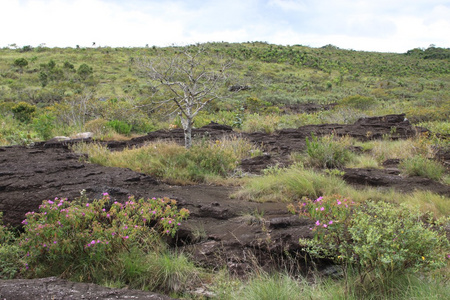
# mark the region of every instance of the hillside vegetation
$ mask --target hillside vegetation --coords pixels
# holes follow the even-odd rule
[[[436,132],[449,134],[448,116],[450,112],[450,50],[441,48],[413,49],[404,54],[365,52],[340,49],[331,45],[320,48],[311,48],[303,46],[280,46],[255,42],[238,44],[220,43],[203,44],[211,55],[211,65],[220,58],[234,60],[234,65],[220,91],[224,98],[214,102],[196,118],[194,126],[199,127],[213,121],[230,125],[238,129],[249,131],[262,130],[268,132],[287,127],[296,127],[307,124],[334,123],[350,123],[360,117],[393,113],[405,113],[411,122],[425,126]],[[0,144],[26,143],[38,139],[47,139],[55,135],[68,135],[82,131],[93,131],[98,137],[105,138],[116,133],[124,134],[143,133],[161,128],[168,129],[170,124],[180,126],[177,115],[163,109],[159,104],[169,96],[157,92],[151,82],[139,72],[136,61],[142,58],[171,57],[181,50],[177,47],[157,48],[51,48],[26,46],[16,49],[0,49]],[[301,104],[311,103],[332,109],[311,111],[302,109]]]

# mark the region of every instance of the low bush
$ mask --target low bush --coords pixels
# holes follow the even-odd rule
[[[68,201],[64,199],[57,199],[44,201],[37,212],[30,212],[26,214],[26,218],[22,223],[24,227],[24,232],[20,237],[20,249],[25,253],[26,269],[35,276],[69,274],[82,271],[84,280],[92,280],[96,277],[99,267],[112,261],[120,253],[127,251],[150,237],[157,235],[174,235],[180,225],[181,220],[185,219],[189,212],[184,209],[178,210],[174,200],[153,198],[147,200],[141,199],[136,202],[132,196],[124,205],[118,202],[110,203],[109,196],[105,193],[102,199],[89,202],[82,196],[76,201]]]
[[[7,226],[3,225],[2,217],[4,213],[0,212],[0,279],[12,279],[19,275],[23,269],[25,263],[22,258],[23,257],[23,253],[18,245],[15,244],[16,236]]]
[[[34,129],[39,135],[43,140],[47,140],[52,137],[53,131],[55,127],[55,118],[53,115],[46,113],[48,114],[42,114],[37,117],[37,118],[33,119],[33,127]]]
[[[130,134],[132,127],[131,125],[123,121],[117,120],[112,120],[107,123],[107,127],[108,126],[116,131],[117,133],[126,135]]]
[[[347,107],[360,110],[365,110],[369,109],[375,105],[377,101],[373,98],[359,95],[352,95],[354,96],[349,96],[344,98],[339,104],[340,106]]]
[[[290,206],[290,210],[310,219],[315,222],[311,229],[314,234],[314,240],[301,239],[304,249],[314,257],[330,258],[344,267],[344,273],[354,268],[358,274],[360,286],[364,289],[376,287],[385,286],[393,278],[400,274],[420,271],[425,272],[445,267],[450,256],[450,244],[446,236],[445,228],[450,222],[449,217],[437,220],[433,219],[431,215],[425,216],[416,209],[412,209],[403,203],[399,206],[383,202],[376,203],[371,201],[358,205],[350,200],[337,196],[331,197],[320,197],[316,200],[305,200],[296,207]]]
[[[26,102],[20,102],[13,106],[11,110],[14,114],[14,118],[20,121],[20,122],[24,122],[26,123],[30,122],[36,110],[35,106]]]

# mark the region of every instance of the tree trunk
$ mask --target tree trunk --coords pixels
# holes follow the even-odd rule
[[[182,125],[184,130],[185,143],[185,147],[188,149],[191,148],[192,144],[192,135],[193,119],[191,118],[186,118],[182,117],[181,120]]]

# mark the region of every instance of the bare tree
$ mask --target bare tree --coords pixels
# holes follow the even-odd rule
[[[208,52],[206,48],[197,45],[182,48],[179,52],[171,56],[159,56],[155,58],[146,58],[137,60],[138,67],[141,72],[155,83],[154,90],[157,91],[164,89],[169,92],[170,98],[163,101],[164,104],[169,104],[173,113],[178,112],[181,118],[181,122],[184,130],[185,142],[186,148],[190,148],[192,144],[192,130],[194,119],[199,112],[208,104],[215,99],[220,97],[218,93],[221,84],[227,77],[226,71],[231,67],[232,61],[226,61],[218,57],[214,57],[208,56]]]

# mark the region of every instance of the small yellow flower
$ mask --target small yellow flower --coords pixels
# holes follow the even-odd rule
[[[426,257],[422,256],[422,260],[425,260],[425,258]]]

